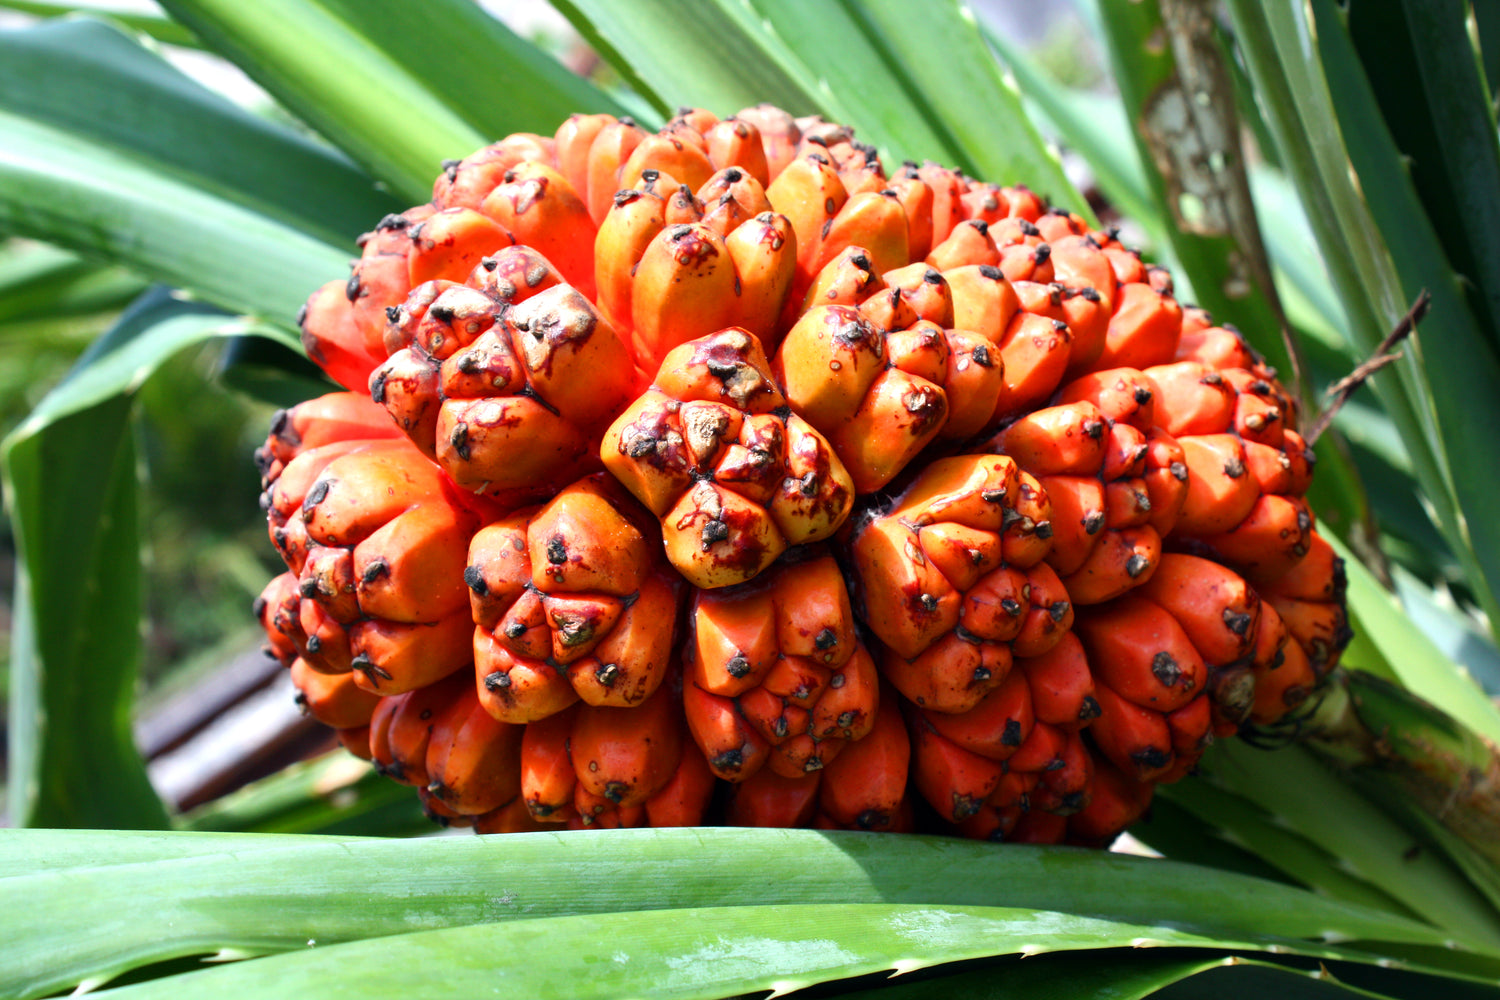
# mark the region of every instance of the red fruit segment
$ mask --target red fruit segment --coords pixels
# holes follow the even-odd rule
[[[487,259],[466,284],[441,290],[424,285],[412,294],[392,324],[409,333],[409,346],[397,351],[371,378],[372,393],[460,488],[513,505],[541,497],[595,467],[594,446],[605,423],[640,385],[625,343],[574,287],[559,284],[551,265],[529,249],[516,248]]]
[[[388,309],[401,303],[413,287],[408,260],[414,251],[412,232],[436,211],[432,205],[423,205],[383,218],[373,231],[361,236],[362,257],[355,265],[346,292],[353,307],[355,320],[367,349],[379,357],[379,347],[384,344]]]
[[[1152,798],[1153,786],[1135,779],[1106,760],[1096,760],[1087,795],[1089,804],[1081,811],[1067,819],[1067,841],[1085,846],[1106,847],[1125,829],[1145,814]]]
[[[371,372],[384,357],[377,344],[367,343],[352,303],[347,294],[348,282],[336,280],[327,283],[312,294],[298,316],[302,345],[309,358],[338,383],[348,389],[358,391],[363,390]]]
[[[661,362],[670,351],[690,341],[731,325],[733,304],[736,299],[737,272],[723,237],[705,224],[667,225],[646,247],[632,274],[631,313],[636,358],[644,365]]]
[[[818,801],[819,826],[835,828],[895,832],[910,829],[911,819],[906,797],[911,745],[895,696],[881,696],[873,727],[865,737],[848,745],[824,768]]]
[[[1030,735],[1035,722],[1031,692],[1024,672],[1013,670],[971,709],[962,713],[922,712],[923,717],[940,734],[962,748],[992,760],[1001,761],[1009,759]]]
[[[592,249],[597,228],[580,195],[564,175],[544,162],[523,162],[506,171],[502,183],[485,197],[478,209],[511,234],[516,243],[528,246],[554,263],[567,282],[575,286],[587,298],[594,298],[594,270]]]
[[[1082,644],[1074,633],[1068,633],[1050,650],[1038,656],[1018,658],[1015,665],[1027,676],[1035,716],[1038,720],[1063,729],[1078,729],[1087,725],[1101,712],[1095,694],[1095,680]]]
[[[821,771],[794,777],[786,777],[766,767],[746,780],[734,785],[725,820],[728,825],[747,827],[790,828],[805,826],[810,823],[818,804],[818,794],[822,780]]]
[[[457,697],[433,723],[426,757],[427,789],[445,808],[460,815],[473,816],[491,811],[514,799],[520,791],[519,768],[522,728],[497,721],[481,707],[471,690]]]
[[[1147,284],[1121,282],[1114,314],[1109,324],[1105,347],[1097,362],[1100,368],[1121,367],[1143,368],[1168,362],[1175,356],[1181,331],[1181,308],[1169,294],[1159,292]]]
[[[408,444],[392,442],[390,446],[367,446],[331,461],[308,487],[300,508],[311,540],[321,545],[344,546],[357,544],[382,525],[414,504],[439,500],[446,494],[441,474]]]
[[[296,701],[300,709],[324,724],[337,729],[357,728],[368,724],[379,698],[357,686],[351,674],[330,675],[313,670],[304,660],[296,659],[290,666],[292,681],[297,691]]]
[[[468,276],[484,257],[516,243],[509,230],[479,212],[468,208],[451,208],[438,211],[409,230],[412,248],[408,258],[408,279],[411,287],[415,288],[425,282],[440,279],[459,281]]]
[[[586,115],[574,114],[562,123],[554,137],[555,163],[578,195],[586,199],[588,192],[588,151],[604,126],[617,122],[614,117],[606,114]]]
[[[348,628],[356,683],[367,690],[384,695],[397,694],[428,685],[464,667],[471,658],[471,628],[467,615],[456,614],[436,622],[411,624],[390,622],[374,619],[355,623]]]
[[[1248,720],[1257,725],[1272,725],[1299,709],[1311,694],[1319,679],[1300,642],[1293,641],[1273,604],[1266,602],[1262,607],[1255,643],[1253,666],[1255,677],[1255,701]]]
[[[720,169],[734,167],[742,169],[764,188],[771,182],[771,170],[759,128],[751,122],[737,115],[711,125],[703,134],[709,158],[715,167]]]
[[[1006,772],[1003,764],[962,748],[938,733],[922,714],[913,714],[909,717],[909,727],[913,735],[912,769],[915,787],[945,821],[959,823],[978,813],[1001,782]]]
[[[776,353],[774,369],[793,409],[827,437],[861,493],[870,492],[888,483],[907,463],[942,431],[950,411],[942,385],[948,375],[947,344],[939,330],[932,347],[942,359],[931,363],[908,341],[891,341],[883,332],[849,306],[818,306],[805,313],[790,330]],[[927,376],[904,368],[926,370]]]
[[[1072,606],[1054,574],[1042,564],[1026,564],[1046,554],[1046,544],[1010,546],[1022,559],[1006,562],[1006,535],[1020,518],[1016,505],[1022,494],[1014,461],[994,455],[944,459],[932,462],[887,512],[863,522],[850,542],[867,623],[889,649],[881,669],[903,695],[923,706],[939,712],[967,712],[1005,681],[1013,655],[1039,655],[1057,642],[1071,624]]]
[[[733,264],[737,279],[737,294],[731,305],[727,325],[742,327],[761,340],[767,350],[774,350],[779,342],[781,331],[777,322],[789,300],[795,275],[796,255],[796,238],[787,217],[773,212],[762,212],[736,226],[725,236],[725,248]]]
[[[645,802],[645,816],[647,825],[657,828],[697,826],[703,825],[716,784],[715,777],[704,759],[696,753],[689,751],[680,754],[678,766],[671,779]]]
[[[338,442],[361,441],[399,436],[399,431],[382,410],[361,392],[336,392],[307,400],[273,415],[267,440],[256,451],[254,457],[262,478],[262,488],[268,490],[279,478],[285,466],[303,452]]]
[[[823,153],[816,152],[797,158],[778,173],[765,192],[774,209],[789,219],[797,243],[797,278],[793,281],[792,296],[794,301],[800,301],[801,295],[819,268],[825,226],[833,221],[850,197],[834,168]]]
[[[462,580],[469,540],[479,525],[475,513],[443,503],[417,505],[402,512],[355,546],[352,555],[352,570],[359,607],[364,614],[409,623],[438,620],[464,609],[468,602]]]
[[[532,134],[518,133],[507,137],[460,160],[448,162],[434,184],[434,204],[442,208],[460,207],[478,209],[488,194],[503,182],[504,175],[517,165],[527,162],[552,162],[557,147],[553,140]]]
[[[1187,496],[1176,527],[1180,533],[1190,535],[1216,534],[1228,531],[1237,525],[1248,515],[1258,499],[1259,489],[1247,466],[1244,447],[1237,437],[1225,433],[1184,437],[1179,440],[1189,474]]]
[[[632,301],[634,293],[633,277],[636,266],[653,240],[665,227],[665,203],[661,197],[638,189],[617,191],[605,218],[600,223],[593,250],[594,274],[600,311],[619,332],[629,339],[633,329]]]
[[[428,685],[399,695],[383,697],[372,718],[371,746],[377,769],[398,782],[424,788],[428,785],[426,760],[431,734],[438,719],[450,706],[473,688],[469,678],[460,672]]]
[[[607,469],[660,518],[668,560],[697,587],[723,587],[753,578],[790,545],[822,540],[837,530],[853,504],[854,486],[842,463],[820,435],[797,417],[775,413],[784,403],[758,341],[743,330],[729,329],[678,347],[665,358],[653,387],[620,415],[605,435],[600,454]]]
[[[1006,509],[1016,490],[1015,464],[1006,457],[942,459],[929,467],[888,512],[861,525],[853,541],[853,551],[868,623],[885,644],[902,657],[913,658],[957,625],[963,604],[962,591],[942,575],[937,562],[925,553],[928,541],[940,549],[948,536],[943,527],[966,528],[997,536],[1004,525]],[[974,549],[973,569],[983,572],[999,567],[999,547],[991,545]]]
[[[647,134],[629,119],[608,122],[601,127],[590,145],[585,165],[587,180],[585,188],[580,190],[595,222],[602,224],[615,193],[626,185],[620,184],[620,169]]]
[[[682,746],[682,725],[679,704],[669,685],[660,688],[636,709],[583,705],[577,710],[570,738],[570,752],[579,788],[622,809],[643,804],[671,780],[677,769]]]
[[[1002,253],[989,233],[987,224],[980,220],[965,220],[952,228],[944,239],[933,247],[925,259],[927,264],[941,271],[973,266],[998,267],[1002,260]]]
[[[668,671],[677,618],[678,584],[663,568],[656,521],[609,476],[598,474],[573,483],[542,508],[527,508],[481,529],[473,538],[461,576],[467,582],[475,629],[472,634],[481,702],[504,722],[530,722],[545,718],[581,697],[588,704],[626,707],[640,704],[658,688]]]
[[[1137,593],[1170,613],[1187,633],[1193,645],[1209,664],[1229,664],[1240,660],[1250,653],[1257,634],[1261,601],[1241,576],[1208,560],[1181,554],[1164,555],[1156,575]]]
[[[700,189],[714,173],[715,169],[702,145],[702,135],[697,136],[699,143],[684,140],[677,136],[661,133],[644,137],[631,152],[629,159],[622,164],[618,181],[618,188],[636,187],[645,172],[653,169],[670,175],[693,191]]]
[[[1124,773],[1141,782],[1153,782],[1165,777],[1175,762],[1171,730],[1163,713],[1142,707],[1105,686],[1100,686],[1096,694],[1102,711],[1090,728],[1094,742],[1102,754]]]
[[[686,670],[686,705],[689,727],[715,774],[736,783],[748,779],[765,763],[788,777],[810,772],[832,761],[846,743],[862,739],[874,723],[878,692],[874,662],[854,635],[853,616],[840,571],[830,556],[786,564],[748,584],[726,591],[697,593],[692,610],[695,634]]]
[[[1310,539],[1308,555],[1293,569],[1278,579],[1260,585],[1261,594],[1277,611],[1291,636],[1306,654],[1312,668],[1320,680],[1331,670],[1352,637],[1345,605],[1346,578],[1342,559],[1322,537],[1313,531]]]
[[[1129,595],[1108,605],[1090,609],[1078,618],[1074,625],[1088,655],[1095,677],[1110,689],[1112,696],[1122,697],[1139,706],[1163,713],[1174,711],[1201,693],[1208,678],[1203,658],[1175,618],[1154,604]]]

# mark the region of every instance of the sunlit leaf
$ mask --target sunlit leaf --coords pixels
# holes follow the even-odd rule
[[[107,176],[114,160],[128,160],[160,175],[156,185],[174,183],[275,220],[284,226],[352,251],[354,238],[383,214],[403,208],[339,153],[299,132],[248,112],[201,85],[112,26],[89,19],[45,23],[25,30],[0,32],[0,107],[7,113],[67,135],[75,144],[96,149],[96,169]],[[4,199],[45,198],[45,191],[33,188],[4,192]],[[79,229],[99,228],[101,222],[85,216],[73,223]],[[54,236],[54,242],[74,243]]]
[[[512,131],[540,130],[550,135],[570,111],[617,111],[620,106],[597,89],[570,74],[537,48],[464,0],[436,0],[418,6],[393,0],[270,0],[250,5],[231,0],[165,0],[163,6],[218,52],[233,61],[287,107],[362,164],[408,204],[426,201],[444,160],[461,157]]]
[[[156,15],[120,9],[117,5],[58,2],[50,0],[0,0],[0,8],[41,18],[63,17],[81,12],[85,12],[108,18],[131,30],[145,34],[163,43],[195,48],[198,43],[190,31],[172,20]]]
[[[1412,833],[1336,774],[1332,768],[1304,747],[1289,747],[1271,752],[1256,749],[1236,739],[1217,743],[1205,757],[1198,780],[1213,783],[1261,807],[1269,823],[1284,826],[1336,858],[1344,871],[1381,889],[1424,918],[1470,940],[1500,944],[1500,915],[1449,860],[1432,851],[1422,851]],[[1193,786],[1183,785],[1184,794],[1191,796]]]
[[[1422,288],[1433,294],[1432,311],[1403,360],[1373,382],[1403,438],[1419,483],[1454,554],[1462,561],[1476,596],[1494,623],[1500,616],[1492,581],[1500,576],[1500,523],[1480,515],[1500,487],[1492,464],[1471,460],[1489,446],[1482,428],[1500,425],[1500,400],[1490,389],[1500,377],[1500,366],[1468,308],[1379,112],[1334,4],[1318,0],[1304,8],[1230,1],[1237,38],[1289,175],[1294,179],[1348,316],[1350,335],[1360,352],[1367,355],[1394,326]]]
[[[1000,184],[1026,183],[1069,208],[1087,211],[1053,154],[1047,151],[989,50],[968,6],[955,0],[925,6],[917,18],[910,6],[897,3],[806,4],[788,0],[566,0],[557,6],[614,64],[639,74],[664,113],[683,103],[702,105],[721,115],[766,101],[799,115],[813,113],[855,127],[857,136],[893,159],[936,160]],[[940,41],[946,54],[941,62],[916,57]],[[984,115],[974,115],[958,96],[986,107]]]
[[[179,834],[212,839],[212,852],[176,847],[169,860],[147,861],[137,842],[128,842],[129,863],[111,864],[111,841],[125,834],[96,834],[94,859],[74,868],[0,878],[0,901],[27,899],[29,921],[0,942],[0,988],[10,991],[53,989],[149,962],[217,949],[300,950],[310,938],[323,944],[481,922],[657,908],[853,903],[896,903],[953,906],[995,905],[1087,915],[1149,926],[1166,925],[1218,940],[1270,937],[1368,941],[1377,954],[1383,942],[1441,944],[1447,935],[1393,914],[1347,906],[1279,884],[1169,862],[1064,848],[1010,848],[953,839],[769,830],[702,829],[606,831],[400,841],[286,837],[276,846],[254,838],[241,850],[225,835]],[[17,870],[7,857],[46,849],[45,832],[0,831],[0,873]],[[765,879],[790,857],[797,857],[797,878]],[[79,855],[82,841],[70,834],[68,850]]]

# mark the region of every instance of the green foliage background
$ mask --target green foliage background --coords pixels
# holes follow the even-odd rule
[[[1500,713],[1495,710],[1500,532],[1492,428],[1499,427],[1500,153],[1490,84],[1500,58],[1494,11],[1457,0],[1272,5],[1165,0],[1087,5],[1080,30],[1038,50],[997,33],[959,0],[917,6],[893,0],[557,0],[556,6],[607,63],[585,80],[466,0],[162,0],[162,14],[50,21],[0,35],[0,393],[11,581],[7,811],[16,830],[0,830],[0,898],[11,917],[0,940],[0,994],[31,997],[114,980],[122,996],[219,989],[236,995],[424,996],[444,969],[443,989],[538,995],[725,996],[823,983],[824,995],[1117,996],[1239,994],[1496,995],[1500,976]],[[725,114],[763,100],[853,123],[889,162],[931,158],[1001,182],[1023,181],[1069,208],[1123,212],[1153,256],[1172,264],[1180,294],[1233,321],[1285,371],[1299,354],[1308,401],[1366,358],[1424,288],[1433,305],[1415,337],[1319,442],[1318,517],[1349,555],[1356,642],[1298,746],[1269,753],[1235,742],[1214,748],[1201,777],[1166,789],[1139,835],[1170,859],[805,831],[655,831],[393,841],[366,835],[410,830],[407,792],[329,759],[294,769],[189,816],[173,815],[148,784],[129,727],[139,685],[229,633],[271,569],[247,456],[272,408],[321,391],[298,349],[291,318],[311,287],[343,273],[356,235],[385,213],[426,198],[438,163],[513,130],[551,132],[570,111],[609,111],[657,124],[684,102]],[[1149,129],[1155,100],[1190,95],[1199,139],[1217,122],[1254,137],[1255,152],[1213,148],[1227,168],[1184,201]],[[241,67],[275,103],[248,111],[171,67],[162,44],[208,51]],[[1081,46],[1106,54],[1112,90],[1078,69]],[[1098,190],[1076,191],[1056,148],[1084,163]],[[79,5],[0,1],[43,19]],[[1243,221],[1217,230],[1191,224],[1218,207]],[[1223,79],[1206,86],[1196,72],[1217,58]],[[202,955],[258,960],[200,966]]]

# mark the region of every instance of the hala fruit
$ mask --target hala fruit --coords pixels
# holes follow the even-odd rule
[[[573,116],[551,137],[515,134],[444,167],[430,203],[384,219],[365,238],[351,278],[315,290],[300,321],[307,354],[349,389],[279,414],[258,457],[271,538],[289,567],[256,602],[270,651],[290,667],[304,706],[391,779],[414,785],[433,818],[485,831],[717,823],[899,831],[926,829],[1011,841],[1104,844],[1148,809],[1154,785],[1187,777],[1212,739],[1279,723],[1302,708],[1350,638],[1341,565],[1306,506],[1312,463],[1292,397],[1234,331],[1177,302],[1169,273],[1024,188],[985,183],[931,163],[887,171],[847,127],[760,106],[726,119],[687,108],[656,134],[609,115]]]

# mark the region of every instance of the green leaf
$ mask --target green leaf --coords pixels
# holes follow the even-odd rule
[[[1387,794],[1377,800],[1383,802],[1391,811],[1433,842],[1464,872],[1474,886],[1488,898],[1493,906],[1500,911],[1500,871],[1490,859],[1483,856],[1475,847],[1458,837],[1444,826],[1440,820],[1421,808],[1407,796],[1394,796]],[[1372,787],[1372,783],[1366,782],[1361,785],[1373,795],[1381,795],[1380,790]]]
[[[11,821],[21,824],[72,827],[165,827],[166,814],[147,781],[131,735],[130,714],[140,656],[140,563],[135,456],[128,394],[164,359],[207,336],[246,332],[249,326],[203,306],[175,301],[162,292],[142,299],[79,363],[74,370],[0,446],[7,498],[18,549],[18,580],[10,680],[10,771],[7,788]]]
[[[67,376],[11,435],[12,441],[36,433],[50,423],[94,405],[134,391],[161,363],[181,350],[212,337],[252,335],[268,337],[290,346],[299,343],[296,337],[281,328],[258,324],[248,318],[227,316],[212,307],[186,299],[166,289],[157,288],[138,300],[113,328],[100,338]]]
[[[37,875],[46,872],[62,872],[109,866],[167,862],[178,859],[206,856],[220,856],[242,852],[287,847],[285,836],[244,832],[194,832],[190,834],[164,830],[88,830],[48,829],[0,832],[0,880]],[[341,842],[350,843],[362,838],[342,837]]]
[[[1351,984],[1342,975],[1350,966],[1319,962],[1315,967],[1291,958],[1283,964],[1234,956],[1163,989],[1156,997],[1160,1000],[1256,1000],[1273,996],[1280,1000],[1349,1000],[1354,997],[1369,1000],[1390,1000],[1395,997],[1408,997],[1419,1000],[1421,993],[1412,993],[1397,972],[1377,970],[1358,976],[1363,980],[1374,980],[1386,986],[1391,992],[1377,992]],[[1450,985],[1457,987],[1453,1000],[1464,994],[1463,984],[1444,984],[1445,991]],[[1478,996],[1487,996],[1487,991],[1479,989]],[[1428,981],[1423,984],[1431,989],[1434,984]]]
[[[880,148],[887,159],[936,159],[956,165],[960,153],[950,134],[924,105],[924,99],[870,17],[870,8],[847,3],[804,4],[791,0],[754,0],[746,24],[758,30],[757,41],[769,54],[785,50],[785,55],[770,56],[786,69],[814,103],[813,109],[827,118],[854,127],[859,138]],[[932,4],[924,8],[945,21],[950,15],[946,5]],[[758,98],[747,92],[739,104],[756,103]],[[840,39],[837,48],[827,45],[828,38]],[[735,5],[722,2],[718,6],[727,10]]]
[[[100,265],[80,258],[75,254],[43,244],[15,243],[0,249],[0,325],[87,315],[124,306],[146,289],[145,281],[119,268]]]
[[[1303,332],[1321,334],[1324,346],[1341,352],[1337,370],[1331,373],[1333,378],[1342,378],[1360,360],[1349,343],[1343,306],[1330,281],[1327,267],[1319,253],[1310,223],[1296,191],[1284,172],[1270,168],[1252,167],[1250,174],[1251,187],[1268,252],[1277,271],[1278,286],[1285,298],[1288,287],[1305,300],[1310,312],[1319,320],[1317,324],[1300,324]]]
[[[666,118],[672,114],[678,104],[689,101],[723,115],[747,105],[768,101],[798,116],[817,112],[823,106],[806,83],[806,75],[784,40],[771,38],[749,9],[715,0],[558,0],[554,5],[595,49]]]
[[[336,384],[300,351],[300,344],[294,347],[282,341],[256,336],[232,337],[221,353],[213,377],[225,387],[278,409],[289,408],[305,400],[335,390]]]
[[[616,68],[640,74],[662,112],[690,102],[723,114],[766,101],[799,115],[816,113],[854,128],[859,138],[878,147],[889,161],[934,159],[1001,184],[1026,183],[1071,209],[1088,210],[1024,113],[1018,95],[1006,85],[967,5],[955,0],[925,6],[917,17],[909,5],[886,3],[807,4],[793,0],[629,0],[568,0],[557,5]],[[937,62],[924,55],[940,42],[946,58]],[[972,115],[973,102],[986,107],[985,115]]]
[[[1415,623],[1396,597],[1379,584],[1364,565],[1354,558],[1335,535],[1326,537],[1344,559],[1348,586],[1348,603],[1354,629],[1371,640],[1397,680],[1410,692],[1429,702],[1492,743],[1500,744],[1500,710],[1468,674],[1461,672]]]
[[[1364,403],[1358,395],[1346,403],[1334,422],[1368,490],[1372,509],[1382,532],[1399,536],[1415,549],[1406,555],[1389,546],[1384,550],[1392,558],[1406,562],[1413,570],[1429,580],[1454,579],[1461,575],[1446,539],[1433,523],[1420,495],[1415,492],[1410,458],[1392,422],[1366,395]],[[1333,534],[1345,533],[1344,526],[1334,526]]]
[[[1312,745],[1352,772],[1364,787],[1377,787],[1385,790],[1383,798],[1427,813],[1493,865],[1490,881],[1500,881],[1500,819],[1486,775],[1500,773],[1500,758],[1493,743],[1472,732],[1450,716],[1390,681],[1360,672],[1349,673],[1340,692],[1348,699],[1343,721],[1333,721],[1331,711],[1319,713],[1326,721],[1324,730],[1314,734]]]
[[[1385,123],[1407,161],[1414,188],[1453,267],[1467,279],[1467,296],[1493,350],[1500,350],[1500,224],[1500,151],[1494,109],[1467,21],[1472,13],[1465,0],[1405,0],[1395,4],[1353,4],[1347,14],[1348,27]]]
[[[956,164],[972,175],[999,184],[1025,183],[1051,202],[1092,219],[1092,211],[1064,173],[1056,152],[1047,149],[1023,108],[1016,86],[1007,83],[979,28],[974,13],[965,0],[944,0],[916,9],[901,0],[843,0],[846,8],[856,13],[875,45],[885,54],[891,76],[905,84],[920,112],[950,138],[946,145],[953,150]],[[895,151],[906,158],[931,155],[904,143]],[[890,112],[875,118],[882,127],[891,128]]]
[[[1063,85],[1035,63],[1023,45],[987,27],[986,38],[1012,72],[1023,95],[1056,130],[1061,141],[1087,160],[1097,183],[1116,212],[1144,228],[1154,245],[1162,247],[1169,245],[1164,219],[1152,200],[1141,159],[1118,100]]]
[[[1475,24],[1472,34],[1476,35],[1479,43],[1481,67],[1491,96],[1493,114],[1495,109],[1496,87],[1500,85],[1500,10],[1489,4],[1479,3],[1470,6]]]
[[[425,0],[420,5],[398,0],[321,0],[321,4],[378,50],[416,75],[418,82],[490,141],[524,130],[551,137],[566,118],[575,113],[627,114],[625,106],[589,81],[569,71],[552,56],[513,31],[471,0]],[[383,131],[398,140],[405,129],[387,128]],[[449,155],[463,155],[471,150],[459,150]]]
[[[1393,579],[1400,604],[1412,620],[1446,657],[1492,698],[1500,695],[1500,651],[1471,618],[1456,606],[1451,595],[1445,594],[1441,597],[1425,583],[1399,567],[1393,567]]]
[[[838,993],[839,1000],[946,1000],[958,996],[971,1000],[1136,1000],[1149,996],[1167,1000],[1257,1000],[1274,995],[1280,1000],[1334,1000],[1353,996],[1380,999],[1386,995],[1359,988],[1334,975],[1352,967],[1321,962],[1315,969],[1296,967],[1235,955],[1205,958],[1202,951],[1171,948],[1130,953],[1117,950],[1034,955],[988,962],[970,971],[940,976],[915,974],[872,989]],[[1399,973],[1372,970],[1359,978],[1395,980]],[[1397,981],[1391,984],[1397,995],[1402,995]]]
[[[110,998],[178,997],[183,991],[222,992],[245,998],[311,995],[334,997],[412,996],[431,984],[434,969],[441,969],[445,989],[461,994],[483,991],[503,996],[601,998],[649,995],[665,998],[710,998],[766,990],[779,994],[824,982],[890,969],[899,973],[954,961],[997,955],[1151,946],[1254,947],[1250,942],[1218,942],[1162,925],[1122,923],[1063,913],[1006,908],[872,904],[821,904],[791,907],[759,905],[542,918],[416,932],[373,941],[310,947],[304,950],[104,992]],[[1333,957],[1339,950],[1293,945],[1280,947]]]
[[[1349,321],[1349,332],[1361,354],[1369,355],[1424,287],[1433,295],[1432,311],[1401,360],[1373,382],[1407,446],[1420,487],[1431,502],[1436,520],[1494,627],[1500,616],[1494,581],[1500,579],[1500,523],[1485,513],[1500,486],[1493,464],[1472,460],[1490,446],[1486,428],[1500,425],[1500,399],[1493,391],[1500,365],[1470,312],[1387,130],[1333,3],[1317,0],[1306,7],[1230,1],[1237,37],[1286,167],[1298,186]]]
[[[948,1000],[957,996],[970,1000],[1139,1000],[1171,984],[1220,965],[1223,959],[1201,957],[1201,953],[1172,949],[1152,949],[1132,953],[1115,950],[1032,955],[989,963],[973,970],[940,976],[917,974],[895,978],[875,987],[836,994],[842,1000]]]
[[[0,32],[0,105],[9,113],[66,134],[78,142],[102,148],[100,168],[107,168],[109,154],[121,154],[218,198],[232,202],[336,246],[353,249],[353,238],[384,214],[403,206],[375,189],[374,182],[336,152],[287,127],[249,113],[191,79],[117,29],[93,19],[50,22],[24,31]]]
[[[1220,786],[1204,781],[1176,783],[1170,790],[1170,799],[1213,827],[1217,836],[1254,854],[1309,888],[1331,898],[1420,918],[1388,893],[1346,870],[1336,857],[1284,825],[1276,823],[1265,810]]]
[[[422,812],[420,799],[408,787],[389,780],[340,749],[317,759],[301,762],[203,806],[183,818],[183,828],[199,831],[252,831],[258,833],[346,834],[408,836],[431,832],[434,824]]]
[[[347,254],[327,244],[127,156],[0,110],[0,228],[123,262],[165,283],[183,287],[228,310],[274,319],[288,325],[313,287],[346,271]]]
[[[1130,834],[1149,848],[1170,859],[1236,872],[1258,878],[1296,884],[1293,880],[1266,860],[1246,848],[1230,841],[1239,839],[1219,825],[1203,819],[1176,802],[1176,793],[1181,784],[1171,788],[1158,790],[1146,815],[1130,828]]]
[[[11,437],[0,452],[18,552],[9,687],[8,810],[12,823],[88,827],[165,827],[166,814],[149,783],[132,740],[129,711],[139,663],[140,576],[134,450],[129,431],[127,401],[112,399],[53,422],[44,432]]]
[[[1379,888],[1428,921],[1470,941],[1484,942],[1488,948],[1500,946],[1500,915],[1462,873],[1436,851],[1412,851],[1420,845],[1413,835],[1305,748],[1294,746],[1271,752],[1256,749],[1237,739],[1217,742],[1203,760],[1197,780],[1209,782],[1255,804],[1266,813],[1268,823],[1286,827],[1327,853],[1343,871]],[[1191,797],[1194,787],[1183,783],[1182,793]],[[1227,826],[1230,818],[1216,816],[1215,821]],[[1177,787],[1165,791],[1175,799]]]
[[[1251,343],[1283,373],[1297,371],[1281,337],[1282,321],[1245,174],[1227,55],[1210,32],[1197,36],[1163,17],[1164,6],[1154,2],[1099,6],[1115,78],[1155,205],[1166,222],[1165,231],[1190,282],[1198,303],[1222,321],[1236,323]],[[1212,27],[1211,18],[1184,17],[1186,21]]]
[[[486,137],[443,103],[413,72],[413,59],[395,60],[325,5],[306,0],[266,0],[253,6],[228,0],[169,0],[163,5],[174,18],[187,25],[209,47],[235,63],[280,102],[390,187],[399,200],[412,203],[428,200],[443,159],[464,155],[485,144]],[[399,133],[390,126],[401,121]]]
[[[310,937],[322,944],[477,922],[651,908],[852,903],[916,903],[949,906],[1003,905],[1171,927],[1221,940],[1270,937],[1367,941],[1377,954],[1383,941],[1440,944],[1446,936],[1402,917],[1325,900],[1283,885],[1181,864],[1064,848],[1008,848],[951,839],[769,830],[697,829],[609,831],[398,841],[287,837],[272,848],[255,839],[242,850],[222,835],[182,834],[187,841],[213,836],[214,853],[183,850],[173,860],[142,862],[139,841],[127,843],[131,863],[110,864],[115,834],[97,833],[92,860],[76,868],[0,878],[0,905],[26,899],[29,919],[0,942],[0,992],[53,989],[152,961],[218,949],[299,950]],[[17,870],[12,858],[48,849],[45,832],[0,831],[0,873]],[[795,877],[766,879],[765,872],[782,870],[795,857]],[[68,850],[82,853],[75,835]]]
[[[40,18],[58,18],[84,13],[110,20],[129,30],[150,36],[160,43],[196,48],[199,43],[189,30],[169,19],[151,14],[127,11],[105,6],[98,6],[82,3],[51,2],[51,0],[0,0],[0,8]]]
[[[408,204],[428,201],[443,160],[462,157],[509,132],[534,130],[551,135],[571,111],[617,111],[621,106],[464,0],[436,0],[416,6],[396,0],[270,0],[250,6],[233,0],[165,0],[163,6],[218,52],[235,63],[298,116],[357,160]]]

